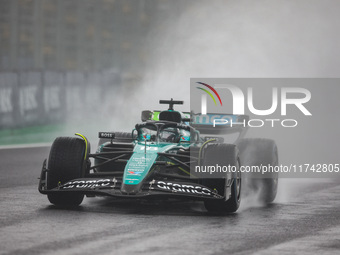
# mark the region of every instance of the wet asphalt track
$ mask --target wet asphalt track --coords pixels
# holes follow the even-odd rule
[[[340,180],[321,180],[321,184],[313,180],[281,180],[278,198],[270,207],[262,207],[255,202],[253,198],[245,198],[238,213],[227,216],[208,216],[201,203],[124,201],[107,198],[86,198],[81,207],[72,210],[60,209],[50,205],[46,197],[38,193],[37,186],[42,160],[48,155],[49,147],[9,149],[0,149],[0,254],[148,254],[340,254]]]

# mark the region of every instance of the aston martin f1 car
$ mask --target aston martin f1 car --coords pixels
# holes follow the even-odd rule
[[[99,132],[99,144],[95,153],[91,153],[90,143],[86,137],[77,133],[77,137],[59,137],[53,142],[48,159],[43,162],[39,185],[39,193],[46,194],[51,203],[58,206],[75,206],[80,205],[84,197],[103,196],[138,199],[155,197],[161,199],[174,198],[204,201],[204,205],[209,212],[218,213],[228,213],[238,211],[241,199],[241,190],[244,177],[240,170],[241,165],[278,165],[277,149],[274,141],[266,139],[247,139],[243,138],[248,128],[243,127],[223,125],[213,127],[209,118],[217,116],[210,114],[204,115],[192,113],[175,111],[174,104],[183,104],[183,101],[176,101],[172,100],[160,100],[160,104],[169,104],[169,109],[164,111],[142,111],[142,123],[137,124],[131,132]],[[260,187],[259,191],[263,200],[268,204],[275,199],[278,178],[276,174],[253,180],[250,185]],[[198,175],[194,170],[217,165],[222,166],[228,166],[237,171],[226,171],[214,178],[210,175]],[[239,124],[249,116],[227,114],[219,117],[233,119]],[[238,137],[234,143],[224,143],[223,134],[238,133]]]

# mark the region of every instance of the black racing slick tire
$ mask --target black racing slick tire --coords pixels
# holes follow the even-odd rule
[[[204,166],[216,166],[217,163],[220,166],[232,166],[236,168],[236,172],[231,174],[231,182],[230,193],[228,197],[227,196],[228,182],[227,173],[223,174],[226,176],[224,178],[208,179],[204,179],[203,184],[210,188],[216,192],[220,195],[224,197],[224,199],[216,200],[206,200],[204,203],[206,209],[211,213],[223,214],[224,213],[232,213],[236,212],[240,205],[241,197],[241,181],[240,162],[238,154],[238,150],[236,146],[232,144],[209,144],[205,150],[204,155]]]
[[[272,139],[254,138],[249,138],[245,139],[241,139],[238,146],[240,153],[241,164],[244,166],[269,166],[269,165],[273,167],[278,166],[278,151],[276,143]],[[272,203],[275,199],[277,193],[278,185],[278,172],[268,172],[265,174],[259,174],[247,173],[243,176],[247,179],[246,180],[248,188],[248,193],[254,193],[258,194],[260,202],[267,204]]]
[[[85,143],[82,139],[78,138],[66,137],[59,137],[55,139],[52,145],[48,161],[48,165],[47,188],[49,190],[58,187],[58,185],[63,184],[71,180],[84,177],[86,165],[85,158],[85,153],[86,148]],[[58,206],[76,206],[80,205],[83,200],[84,195],[75,193],[67,192],[62,192],[58,193],[54,193],[48,194],[48,198],[51,203]]]

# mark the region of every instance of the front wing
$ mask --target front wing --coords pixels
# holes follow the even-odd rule
[[[169,181],[153,180],[144,184],[139,192],[135,194],[122,193],[120,189],[122,183],[122,179],[113,177],[114,178],[104,178],[82,178],[69,181],[64,184],[60,184],[58,187],[48,190],[44,179],[40,178],[39,188],[39,192],[43,194],[47,194],[64,192],[71,193],[80,193],[89,196],[106,196],[130,198],[164,197],[171,197],[195,199],[200,200],[219,199],[224,199],[224,197],[218,194],[209,188],[200,184],[178,181]]]

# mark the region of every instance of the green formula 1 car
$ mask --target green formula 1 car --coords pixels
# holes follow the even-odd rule
[[[239,208],[241,197],[241,190],[244,177],[239,168],[244,164],[260,165],[265,164],[278,165],[276,144],[271,140],[265,139],[247,139],[243,138],[247,129],[243,127],[218,126],[212,128],[211,123],[204,122],[199,114],[180,112],[173,109],[174,104],[183,104],[183,101],[176,101],[170,100],[159,100],[163,104],[169,104],[169,109],[164,111],[142,111],[142,123],[136,125],[132,132],[99,132],[99,143],[96,153],[91,153],[90,144],[86,137],[80,134],[76,137],[59,137],[53,142],[48,160],[44,161],[39,184],[39,192],[47,195],[50,202],[58,206],[78,206],[83,200],[84,196],[110,196],[124,198],[140,198],[157,197],[161,199],[175,198],[205,201],[204,205],[209,212],[218,213],[226,213],[235,212]],[[260,193],[262,200],[270,204],[275,198],[278,180],[277,175],[273,174],[264,178],[252,180],[252,187],[261,186]],[[194,173],[197,167],[216,165],[233,167],[236,171],[223,172],[216,176]],[[234,143],[225,143],[222,135],[237,132],[239,136]],[[239,121],[249,117],[242,115],[224,115]]]

